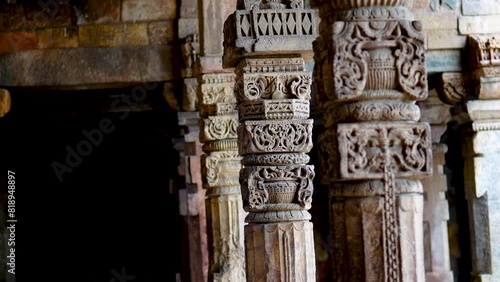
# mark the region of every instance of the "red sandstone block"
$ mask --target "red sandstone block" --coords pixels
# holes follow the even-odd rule
[[[47,0],[45,1],[40,1],[36,4],[30,4],[27,8],[27,17],[28,23],[38,28],[42,28],[73,25],[76,23],[76,17],[74,9],[70,5],[66,4],[62,4],[57,1],[53,0]]]
[[[168,44],[172,42],[174,38],[174,28],[173,21],[164,21],[160,22],[153,22],[148,24],[148,32],[150,44]]]
[[[122,5],[122,21],[143,21],[165,19],[175,19],[176,15],[177,7],[176,0],[147,0],[149,1],[141,0],[123,0]]]
[[[36,34],[35,32],[28,32],[18,31],[16,32],[0,32],[0,53],[4,53],[15,52],[23,50],[36,49],[37,45]]]
[[[26,21],[24,13],[24,7],[18,4],[0,4],[0,31],[14,30],[18,30],[22,28]]]
[[[74,48],[78,47],[78,34],[77,27],[58,27],[60,28],[55,28],[41,29],[37,30],[37,41],[39,49],[55,48]]]
[[[93,24],[112,23],[119,22],[121,17],[121,0],[84,0],[81,6],[82,11],[84,16],[84,20],[83,24]]]

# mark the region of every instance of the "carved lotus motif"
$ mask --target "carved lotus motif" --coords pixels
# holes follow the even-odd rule
[[[394,7],[395,6],[406,7],[411,8],[413,5],[413,0],[333,0],[330,5],[335,9],[343,10],[346,9],[353,9],[365,7],[373,7],[390,6]]]

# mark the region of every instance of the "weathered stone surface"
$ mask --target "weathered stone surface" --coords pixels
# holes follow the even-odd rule
[[[23,6],[19,4],[0,4],[0,31],[15,30],[21,29],[26,23],[25,15]]]
[[[426,53],[426,67],[428,73],[451,72],[455,72],[463,70],[462,61],[462,52],[459,50],[432,50]]]
[[[223,31],[224,22],[230,14],[236,10],[236,1],[232,0],[202,0],[200,8],[203,12],[200,19],[203,27],[200,31],[201,45],[201,56],[218,56],[220,58],[223,54],[223,47],[222,43],[224,38]],[[222,66],[221,62],[220,66]]]
[[[134,21],[132,22],[151,20],[168,19],[172,20],[176,18],[177,8],[176,0],[152,0],[148,1],[136,0],[122,0],[122,21]]]
[[[80,48],[45,50],[36,50],[0,55],[0,85],[9,86],[70,86],[93,85],[113,83],[141,83],[149,81],[166,81],[176,79],[173,68],[178,62],[173,47],[165,46],[137,46],[135,47],[105,48]]]
[[[489,15],[485,16],[463,16],[458,19],[459,25],[459,32],[462,34],[473,34],[496,33],[500,33],[500,17],[497,15]]]
[[[197,8],[198,3],[197,0],[183,0],[181,5],[180,12],[180,17],[183,18],[197,18],[198,16],[198,6]]]
[[[13,31],[15,32],[0,32],[0,54],[3,53],[16,52],[25,50],[36,49],[37,45],[36,40],[36,32]]]
[[[79,33],[80,47],[114,47],[128,45],[146,45],[149,43],[148,36],[148,23],[141,23],[139,24],[131,24],[109,25],[96,25],[80,26]]]
[[[426,32],[427,36],[427,46],[429,50],[438,49],[460,49],[465,47],[466,43],[467,37],[458,35],[458,30],[430,30]]]
[[[436,12],[432,13],[426,12],[419,12],[415,14],[415,20],[418,20],[422,22],[423,28],[425,31],[430,30],[453,29],[457,29],[458,25],[457,20],[458,17],[456,13],[452,12]]]
[[[292,222],[288,223],[278,223],[262,225],[245,225],[245,241],[247,252],[247,266],[254,271],[248,273],[248,281],[260,282],[273,281],[316,281],[316,265],[314,248],[313,227],[311,222]]]
[[[9,91],[8,91],[4,89],[0,89],[0,118],[4,117],[10,110],[11,106],[11,97]]]
[[[194,111],[198,109],[198,97],[197,93],[198,83],[196,78],[187,78],[183,79],[183,88],[182,105],[182,109],[185,111]]]
[[[484,0],[463,0],[462,3],[462,11],[464,15],[469,15],[473,16],[480,15],[487,15],[500,14],[500,2],[496,1]]]
[[[426,196],[424,203],[424,213],[423,217],[426,234],[424,233],[425,243],[429,248],[424,250],[425,255],[426,275],[426,281],[433,282],[453,282],[453,274],[450,269],[450,256],[448,238],[448,231],[447,222],[449,218],[448,202],[445,196],[447,189],[447,179],[444,171],[446,146],[442,144],[435,144],[433,147],[433,173],[432,177],[424,179],[422,182]]]
[[[83,23],[87,24],[91,24],[114,23],[119,22],[121,17],[121,0],[108,0],[104,1],[100,0],[85,0],[81,5],[81,9],[83,13],[84,21]]]
[[[76,22],[76,18],[75,11],[71,5],[57,2],[58,1],[40,1],[35,4],[31,4],[27,6],[27,17],[28,23],[32,24],[37,28],[42,28],[64,26],[74,25]]]
[[[500,167],[498,163],[500,156],[500,147],[498,141],[500,137],[500,101],[467,101],[467,111],[472,123],[468,126],[473,131],[464,135],[464,170],[465,190],[469,211],[469,218],[471,237],[472,272],[473,278],[479,281],[495,281],[500,279],[500,211],[498,200],[500,196],[497,184],[500,180]]]
[[[38,49],[59,48],[74,48],[78,47],[79,43],[78,31],[76,27],[61,27],[59,28],[53,28],[41,29],[37,30]]]
[[[197,18],[180,18],[178,21],[178,37],[182,39],[186,37],[191,34],[198,34],[199,27],[198,26],[199,23]]]
[[[173,21],[163,21],[161,22],[152,22],[148,24],[149,45],[150,44],[168,44],[173,42],[174,38],[174,26]]]

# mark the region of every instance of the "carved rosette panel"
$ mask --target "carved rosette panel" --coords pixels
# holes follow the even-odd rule
[[[402,98],[416,100],[424,100],[427,96],[427,76],[425,66],[424,36],[421,30],[421,24],[417,21],[368,21],[334,22],[333,27],[334,34],[331,41],[323,39],[315,43],[316,54],[319,64],[316,68],[322,78],[333,80],[321,83],[320,90],[324,90],[331,83],[334,91],[319,91],[321,95],[328,95],[320,100],[340,101],[347,101]]]
[[[260,121],[245,121],[238,127],[240,142],[239,150],[241,155],[256,153],[302,152],[306,153],[310,151],[312,147],[312,134],[313,120],[262,120]]]
[[[371,179],[384,179],[384,167],[388,165],[392,167],[392,171],[395,177],[401,178],[410,177],[410,178],[427,176],[432,173],[432,150],[430,128],[428,124],[421,123],[397,122],[385,123],[337,124],[337,133],[340,165],[338,178],[342,180]]]
[[[237,132],[238,124],[239,124],[236,116],[210,116],[207,118],[200,120],[200,128],[202,128],[202,131],[200,131],[200,141],[203,142],[226,139],[238,139]]]
[[[285,166],[251,166],[245,167],[241,170],[240,179],[242,189],[243,201],[245,210],[257,212],[268,211],[280,211],[303,210],[310,209],[312,201],[314,170],[314,166],[308,165],[287,165]]]

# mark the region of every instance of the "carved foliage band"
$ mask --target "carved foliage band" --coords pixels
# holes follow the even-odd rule
[[[244,155],[252,153],[270,153],[289,152],[306,153],[310,151],[312,147],[312,134],[313,120],[267,120],[263,121],[245,121],[238,127],[240,140],[240,154]]]
[[[332,76],[334,92],[327,93],[329,100],[357,100],[365,91],[398,91],[405,94],[411,99],[422,100],[427,97],[427,78],[424,59],[425,58],[424,37],[421,31],[421,23],[416,21],[362,21],[358,22],[335,22],[333,26],[334,33],[332,42],[324,42],[316,46],[319,61],[323,77]],[[320,55],[325,50],[331,50],[332,56]]]
[[[384,179],[384,166],[390,165],[396,177],[420,177],[432,174],[432,154],[430,128],[428,124],[419,123],[392,122],[387,124],[379,123],[339,124],[337,130],[337,134],[340,157],[340,179],[346,180],[365,179]]]
[[[310,100],[312,78],[310,72],[299,72],[295,73],[270,73],[260,74],[258,73],[244,74],[243,91],[238,91],[240,101],[250,101],[260,99],[276,99],[293,98],[306,101]]]

